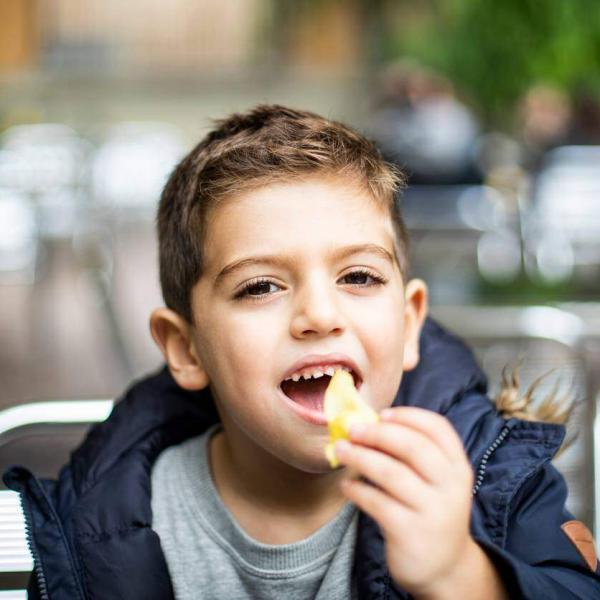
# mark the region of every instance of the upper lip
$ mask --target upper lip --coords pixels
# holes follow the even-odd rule
[[[324,355],[312,354],[303,357],[297,361],[287,370],[283,376],[282,381],[289,377],[294,373],[310,367],[326,367],[330,365],[342,365],[351,369],[357,386],[362,382],[362,374],[355,361],[345,354],[332,353]]]

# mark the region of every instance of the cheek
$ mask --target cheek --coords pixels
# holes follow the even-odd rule
[[[265,366],[273,363],[274,348],[277,337],[275,324],[272,319],[267,319],[257,311],[243,314],[218,318],[211,327],[209,338],[213,363],[221,375],[229,380],[227,386],[233,386],[239,389],[250,386],[260,372],[264,372]]]
[[[368,356],[372,368],[379,373],[380,376],[386,379],[390,377],[394,377],[402,371],[404,351],[402,323],[385,321],[387,322],[379,323],[381,327],[377,329],[366,330],[362,336],[362,343]]]
[[[395,354],[402,351],[404,335],[404,321],[402,317],[403,309],[401,301],[394,296],[383,298],[381,302],[369,305],[355,315],[355,322],[357,327],[361,332],[361,337],[368,346],[378,354],[387,355],[391,352]]]
[[[389,299],[365,312],[357,322],[358,334],[363,348],[366,353],[373,377],[370,381],[373,405],[379,408],[391,405],[400,384],[403,368],[404,344],[404,321],[402,317],[402,305],[398,306],[395,299]]]

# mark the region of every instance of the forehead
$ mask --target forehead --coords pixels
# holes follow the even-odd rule
[[[317,178],[286,183],[279,183],[261,187],[224,200],[210,212],[204,239],[205,271],[218,270],[230,261],[242,259],[252,255],[280,253],[309,255],[329,252],[338,247],[356,244],[378,244],[395,254],[394,231],[389,211],[358,185],[343,182],[339,180]]]

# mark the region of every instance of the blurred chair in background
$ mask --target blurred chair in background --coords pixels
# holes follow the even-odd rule
[[[60,469],[68,460],[70,453],[85,436],[91,424],[104,420],[112,409],[114,403],[110,400],[44,402],[20,405],[0,411],[0,473],[11,466],[19,464],[28,468],[39,478],[57,478]],[[0,480],[0,591],[0,598],[10,597],[8,590],[12,590],[11,599],[24,598],[29,574],[33,567],[19,495],[15,492],[6,489]]]
[[[90,355],[70,352],[78,347],[79,324],[74,310],[76,291],[65,282],[64,271],[60,267],[62,258],[67,255],[71,237],[83,215],[83,206],[87,199],[87,168],[90,145],[69,127],[59,124],[34,124],[8,128],[0,138],[0,196],[11,196],[11,217],[20,215],[21,227],[12,230],[24,235],[24,227],[29,230],[28,252],[30,259],[27,279],[8,281],[6,267],[1,276],[3,308],[1,328],[7,342],[0,351],[0,366],[3,384],[0,406],[5,406],[17,398],[38,397],[43,398],[48,389],[67,372],[72,357]],[[88,378],[94,377],[86,366]]]
[[[95,214],[95,218],[88,220],[88,230],[76,240],[76,251],[81,256],[98,256],[99,263],[110,264],[110,272],[97,271],[99,288],[105,280],[110,283],[105,296],[107,310],[127,362],[129,372],[136,376],[156,366],[162,358],[149,337],[148,320],[151,310],[162,303],[158,282],[158,251],[154,228],[154,221],[161,193],[169,175],[186,151],[183,135],[179,129],[167,123],[155,122],[126,122],[117,124],[107,130],[92,159],[91,168],[91,187]]]
[[[458,97],[451,81],[442,74],[411,60],[401,60],[387,66],[380,74],[380,86],[378,102],[371,124],[371,134],[377,141],[386,159],[403,169],[411,185],[471,184],[481,182],[482,176],[476,161],[476,149],[479,132],[479,125],[473,113]]]
[[[478,284],[482,271],[489,277],[515,278],[520,271],[521,253],[518,223],[507,209],[502,194],[492,187],[480,185],[450,185],[438,186],[417,185],[408,187],[399,200],[401,210],[410,233],[412,246],[411,259],[414,273],[426,280],[436,301],[443,304],[475,302],[478,294]],[[490,253],[490,244],[494,244],[494,250]]]
[[[32,285],[35,279],[38,250],[38,235],[35,212],[27,199],[20,192],[11,190],[7,188],[0,188],[0,285],[13,284]]]
[[[535,181],[533,193],[523,213],[523,232],[525,252],[525,267],[532,278],[554,283],[566,282],[572,279],[577,286],[596,295],[600,290],[600,146],[563,146],[550,151],[545,158],[540,172]]]
[[[91,179],[93,196],[97,205],[107,212],[112,212],[115,219],[133,221],[154,220],[158,200],[168,177],[176,164],[182,157],[185,151],[182,133],[175,127],[167,123],[151,122],[125,122],[116,124],[106,131],[102,142],[94,153],[91,169]]]
[[[598,534],[600,530],[600,494],[598,490],[600,460],[600,386],[596,374],[598,370],[597,358],[586,351],[586,339],[593,337],[600,341],[600,330],[592,331],[580,317],[570,312],[547,306],[436,306],[432,307],[432,315],[448,328],[462,337],[470,344],[490,382],[489,391],[491,398],[499,393],[503,368],[519,368],[522,395],[539,376],[547,375],[536,388],[534,398],[537,402],[550,394],[575,402],[573,413],[567,427],[567,439],[573,442],[554,461],[555,466],[564,474],[569,486],[568,508]]]
[[[158,200],[166,178],[185,150],[180,131],[168,124],[153,123],[121,123],[109,129],[96,149],[69,127],[55,124],[25,125],[8,129],[0,139],[0,227],[7,230],[0,243],[0,283],[3,287],[3,312],[0,328],[6,342],[0,362],[5,383],[0,400],[0,408],[20,399],[115,394],[135,376],[155,366],[161,359],[151,343],[147,325],[149,310],[160,303],[153,222]]]
[[[35,124],[10,127],[0,138],[0,187],[9,189],[22,193],[35,208],[37,222],[41,238],[68,238],[76,227],[79,213],[86,198],[88,158],[91,146],[72,129],[63,124]]]

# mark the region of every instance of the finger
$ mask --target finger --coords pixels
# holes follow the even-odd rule
[[[412,469],[424,480],[430,483],[438,483],[443,481],[452,462],[432,440],[418,431],[406,426],[395,423],[379,423],[369,424],[356,424],[350,428],[350,441],[376,449],[387,454],[404,463]]]
[[[343,494],[361,510],[377,522],[384,533],[387,531],[396,531],[396,534],[403,526],[403,522],[412,515],[412,511],[404,507],[382,491],[375,487],[366,483],[356,480],[345,479],[341,483],[341,487]]]
[[[444,453],[449,456],[455,457],[459,456],[464,457],[465,453],[463,443],[458,434],[447,418],[430,410],[414,407],[392,407],[381,412],[380,417],[383,422],[392,422],[404,425],[419,431],[437,444]]]
[[[419,509],[424,504],[429,485],[410,468],[401,462],[384,453],[362,446],[343,441],[336,444],[336,454],[340,462],[367,479],[398,502],[413,510]]]

